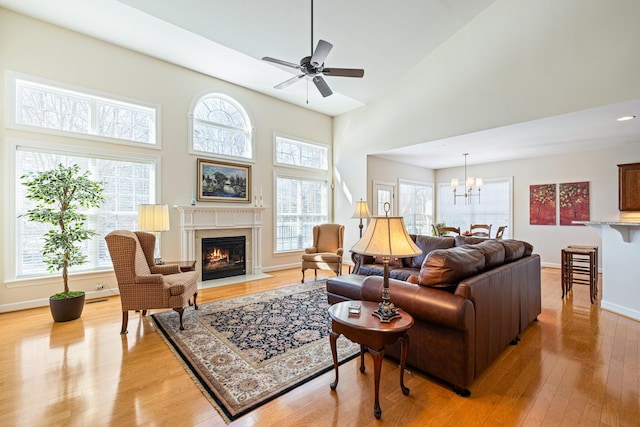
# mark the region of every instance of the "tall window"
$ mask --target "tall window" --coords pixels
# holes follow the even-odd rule
[[[51,133],[65,133],[152,145],[157,145],[157,108],[126,102],[112,98],[107,98],[83,92],[69,90],[61,86],[39,83],[36,79],[30,80],[14,77],[13,80],[15,92],[15,125],[24,128],[34,128]]]
[[[461,231],[468,230],[473,223],[492,224],[491,237],[495,235],[497,228],[502,225],[510,226],[512,222],[512,178],[504,178],[502,179],[484,179],[483,188],[482,186],[480,204],[477,197],[472,197],[471,202],[465,206],[463,199],[459,198],[454,206],[453,193],[449,183],[438,184],[438,223],[444,222],[448,226],[460,227]],[[504,238],[511,238],[510,227],[505,230]]]
[[[405,224],[409,233],[425,235],[431,234],[431,225],[433,221],[433,200],[434,193],[432,184],[408,181],[400,180],[399,185],[399,213],[404,219]]]
[[[206,95],[198,100],[195,105],[192,114],[191,151],[195,153],[202,153],[217,156],[247,160],[254,159],[254,153],[251,126],[247,113],[241,105],[231,98],[225,95],[215,93]]]
[[[296,251],[312,246],[313,240],[312,230],[314,226],[329,221],[328,190],[328,185],[327,181],[279,175],[276,178],[276,252]]]
[[[19,148],[16,152],[16,222],[16,277],[35,276],[48,274],[42,259],[43,234],[49,229],[49,225],[31,222],[24,218],[17,217],[33,207],[35,202],[26,199],[26,190],[20,178],[24,173],[48,170],[60,164],[68,166],[78,163],[83,171],[87,170],[91,172],[91,179],[105,181],[104,191],[105,201],[101,207],[84,212],[88,215],[87,225],[100,234],[83,243],[83,252],[88,255],[88,262],[80,266],[72,267],[71,271],[87,271],[111,268],[111,262],[103,237],[110,231],[116,229],[136,229],[137,210],[138,204],[155,203],[156,164],[152,160],[126,160],[37,150],[29,147]]]
[[[329,222],[330,201],[329,194],[329,148],[325,145],[276,135],[274,142],[274,162],[277,167],[275,194],[276,215],[275,252],[299,251],[311,246],[313,242],[313,226]]]

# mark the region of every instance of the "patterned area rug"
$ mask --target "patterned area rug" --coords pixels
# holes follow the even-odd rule
[[[178,315],[173,310],[151,315],[169,345],[183,362],[187,371],[227,422],[234,420],[263,404],[332,369],[333,364],[328,336],[331,323],[328,310],[325,281],[318,281],[200,305],[198,311],[187,309],[184,314],[185,331],[179,331]],[[338,357],[341,364],[359,354],[360,347],[341,336],[337,342]]]

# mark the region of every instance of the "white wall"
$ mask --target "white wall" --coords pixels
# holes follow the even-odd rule
[[[529,224],[529,186],[536,184],[554,184],[585,181],[590,182],[590,219],[595,221],[604,220],[619,220],[618,201],[618,171],[617,164],[640,162],[640,134],[637,143],[623,148],[608,149],[493,163],[468,167],[474,176],[480,176],[484,179],[513,176],[513,227],[511,234],[513,238],[530,242],[534,245],[535,252],[540,254],[542,265],[560,267],[560,250],[570,244],[597,245],[602,248],[601,239],[592,228],[581,226],[546,226]],[[451,178],[463,176],[463,168],[449,168],[436,171],[436,179],[438,183],[449,183]],[[557,212],[557,222],[559,225],[559,212]]]
[[[334,121],[334,158],[336,170],[342,175],[344,187],[356,194],[364,194],[367,188],[367,156],[390,149],[469,133],[624,101],[640,97],[640,55],[638,51],[640,4],[637,0],[616,0],[609,2],[594,0],[498,0],[390,88],[386,88],[380,98],[355,111],[336,117]],[[337,197],[336,202],[336,221],[348,224],[352,202],[346,197]],[[593,182],[595,186],[610,185],[610,175],[600,177],[597,172],[585,171],[585,179]],[[528,214],[520,208],[516,212],[519,221],[527,221]],[[529,238],[520,224],[516,224],[518,237]],[[538,165],[538,173],[544,177],[547,165]],[[616,202],[602,200],[615,210]],[[607,171],[615,167],[615,162],[606,165]],[[555,244],[545,251],[555,253]],[[544,250],[546,243],[541,242],[538,247]],[[545,260],[553,261],[550,254]]]
[[[254,126],[257,160],[252,166],[254,190],[263,187],[266,210],[262,239],[263,268],[300,263],[300,255],[277,256],[273,255],[273,136],[275,132],[332,145],[332,118],[213,78],[5,10],[0,8],[0,70],[4,79],[6,69],[100,92],[158,104],[162,107],[162,151],[137,149],[137,151],[161,155],[160,203],[189,205],[196,180],[196,157],[187,153],[189,107],[196,97],[206,91],[221,91],[233,97],[247,109]],[[52,293],[61,291],[61,280],[57,274],[46,279],[16,282],[6,275],[5,262],[13,248],[12,243],[5,240],[15,223],[14,213],[5,208],[13,193],[6,175],[6,165],[12,162],[11,153],[4,149],[7,138],[42,138],[46,140],[62,140],[5,128],[5,116],[7,100],[3,89],[0,99],[0,164],[4,165],[0,178],[3,196],[0,200],[0,239],[5,242],[0,248],[0,277],[3,281],[0,287],[0,310],[9,306],[18,308],[31,304],[30,300],[45,301]],[[162,253],[164,259],[180,259],[179,213],[172,209],[171,214],[171,231],[162,234]],[[111,272],[107,275],[81,275],[72,278],[72,288],[89,291],[94,290],[98,279],[115,288],[115,278]],[[112,145],[97,142],[82,143],[91,147],[104,148]],[[65,138],[66,143],[79,143],[72,138]]]

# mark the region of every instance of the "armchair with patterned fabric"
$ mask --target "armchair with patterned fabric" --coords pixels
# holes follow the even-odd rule
[[[135,232],[124,230],[116,230],[108,234],[105,238],[113,264],[118,284],[122,309],[122,323],[121,334],[127,333],[128,311],[132,310],[141,311],[144,317],[149,309],[173,308],[179,314],[180,330],[184,330],[183,321],[183,314],[185,306],[191,305],[191,297],[193,297],[193,307],[197,310],[197,285],[198,273],[193,271],[181,273],[178,264],[156,265],[154,259],[155,235],[144,232]]]
[[[316,281],[317,279],[317,270],[330,270],[335,272],[337,276],[341,275],[342,265],[344,226],[337,224],[321,224],[313,227],[313,247],[305,249],[305,253],[302,256],[302,283],[304,283],[305,273],[305,269],[314,269]]]

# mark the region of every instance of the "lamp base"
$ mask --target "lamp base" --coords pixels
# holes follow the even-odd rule
[[[384,300],[380,302],[378,309],[371,314],[378,317],[382,323],[388,323],[392,320],[401,317],[401,313],[397,310],[392,302]]]

